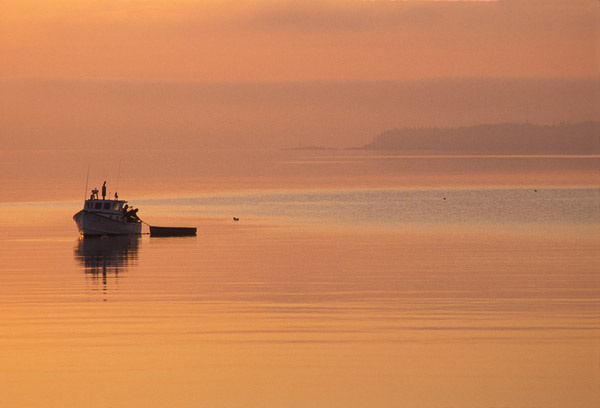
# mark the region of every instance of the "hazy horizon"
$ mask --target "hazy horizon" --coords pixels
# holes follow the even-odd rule
[[[600,82],[594,79],[444,78],[415,80],[357,81],[215,82],[84,80],[0,80],[2,114],[0,147],[5,149],[60,148],[93,148],[112,149],[145,147],[150,148],[282,148],[309,145],[344,148],[364,145],[378,134],[389,129],[409,127],[456,127],[489,123],[526,122],[543,125],[592,120],[598,117]]]

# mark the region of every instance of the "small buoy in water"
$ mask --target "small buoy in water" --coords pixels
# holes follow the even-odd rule
[[[239,218],[237,217],[233,217],[233,221],[239,221]]]
[[[446,200],[446,197],[444,197],[443,200]]]
[[[533,191],[537,193],[537,189],[533,189],[535,190]]]

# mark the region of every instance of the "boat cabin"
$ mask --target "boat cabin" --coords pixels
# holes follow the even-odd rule
[[[138,210],[127,206],[127,201],[120,200],[100,199],[91,199],[86,200],[83,212],[91,213],[103,216],[107,218],[119,221],[131,223],[139,222],[141,221],[137,215]]]
[[[99,190],[96,188],[91,191],[91,194],[88,200],[85,200],[84,210],[95,212],[107,212],[109,213],[122,212],[127,202],[122,200],[118,200],[118,194],[115,192],[114,200],[106,199],[107,191],[106,184],[105,180],[102,186],[102,198],[100,199],[98,194]]]
[[[123,208],[127,201],[117,200],[88,199],[85,203],[85,209],[89,211],[108,212],[122,212]]]
[[[91,213],[103,216],[110,219],[130,223],[139,223],[141,221],[137,215],[138,210],[128,206],[126,201],[118,199],[118,195],[115,191],[114,199],[106,198],[106,180],[102,187],[102,196],[100,199],[98,189],[92,189],[89,199],[85,200],[84,207],[82,211],[84,213]]]

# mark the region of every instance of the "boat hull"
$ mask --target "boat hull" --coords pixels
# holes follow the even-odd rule
[[[142,225],[141,222],[127,222],[122,219],[115,219],[102,215],[83,210],[74,215],[73,218],[77,225],[80,234],[84,236],[118,235],[132,235],[141,234]]]

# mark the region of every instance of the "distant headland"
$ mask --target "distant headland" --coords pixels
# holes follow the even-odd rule
[[[365,150],[384,150],[403,151],[410,154],[533,154],[552,154],[563,155],[570,154],[581,155],[600,154],[600,122],[592,121],[574,123],[562,123],[558,125],[538,125],[527,123],[520,123],[484,124],[480,125],[454,128],[409,128],[388,130],[376,136],[371,143],[352,149]]]

